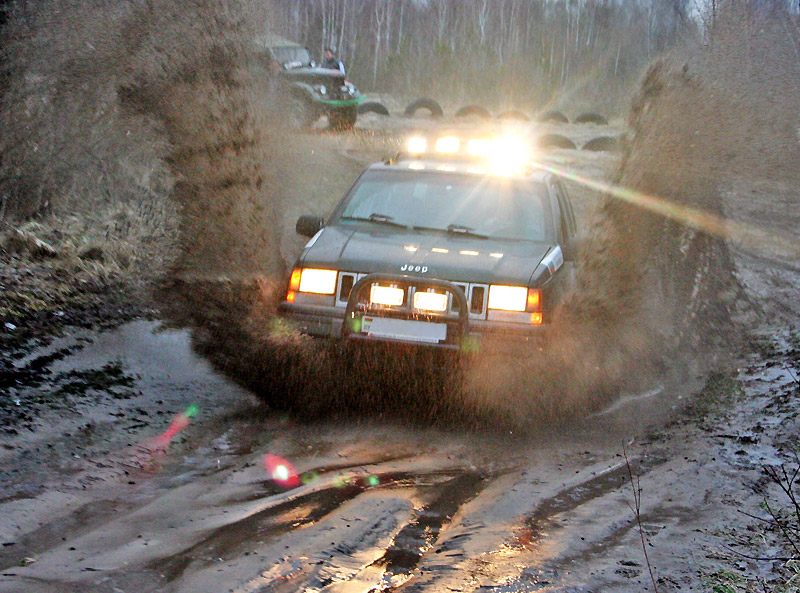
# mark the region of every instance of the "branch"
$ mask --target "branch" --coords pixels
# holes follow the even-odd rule
[[[638,478],[634,479],[632,469],[623,443],[623,453],[634,499],[635,511],[635,515],[638,525],[642,548],[646,562],[651,581],[653,585],[655,593],[658,593],[658,589],[647,550],[645,537],[641,519],[641,490]]]

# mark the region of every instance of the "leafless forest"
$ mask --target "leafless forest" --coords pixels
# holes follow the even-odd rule
[[[570,89],[591,93],[585,100],[596,102],[615,85],[635,77],[644,63],[675,43],[684,34],[697,34],[697,22],[690,17],[693,5],[689,0],[604,1],[600,0],[554,2],[509,0],[374,0],[359,2],[340,0],[314,0],[309,2],[275,1],[274,12],[280,30],[319,51],[327,44],[338,48],[341,58],[350,65],[353,78],[379,91],[428,93],[442,100],[473,100],[492,106],[538,107],[563,100],[559,95]],[[612,101],[620,95],[612,92]]]

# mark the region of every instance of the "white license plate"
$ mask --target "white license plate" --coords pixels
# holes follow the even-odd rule
[[[366,334],[371,337],[412,341],[424,343],[438,343],[446,339],[447,331],[447,324],[409,320],[366,316],[362,320],[362,333]]]

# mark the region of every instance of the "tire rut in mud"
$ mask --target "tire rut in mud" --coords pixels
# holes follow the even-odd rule
[[[630,467],[626,464],[621,465],[581,483],[561,491],[554,496],[540,501],[531,515],[526,518],[524,526],[515,536],[511,547],[531,550],[536,548],[537,544],[548,536],[549,532],[560,527],[554,520],[555,516],[570,511],[601,497],[630,485],[631,475],[638,477],[647,473],[655,467],[665,462],[665,457],[649,456],[630,462]]]
[[[435,542],[440,532],[462,505],[476,495],[484,487],[485,475],[470,471],[443,470],[425,473],[413,472],[386,472],[334,484],[275,504],[233,523],[215,529],[201,541],[180,553],[151,563],[146,568],[157,572],[166,583],[178,581],[194,567],[201,569],[214,563],[228,561],[252,548],[254,542],[266,544],[288,534],[324,521],[329,515],[369,490],[413,489],[430,501],[414,511],[409,521],[396,535],[393,543],[380,558],[365,569],[376,567],[384,575],[385,589],[389,581],[408,578],[423,555]],[[319,567],[312,564],[263,587],[259,591],[295,590],[299,580],[306,576],[314,586],[323,587],[339,579],[328,575],[337,571],[335,565],[326,566],[326,576],[312,574],[312,569]],[[359,547],[359,542],[332,542],[332,559],[336,555],[351,556]],[[266,482],[264,494],[279,493],[280,488]],[[314,473],[322,474],[334,468],[318,468]]]

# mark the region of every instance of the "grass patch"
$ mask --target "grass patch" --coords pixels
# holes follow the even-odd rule
[[[695,397],[689,408],[689,413],[699,419],[702,424],[709,421],[709,417],[726,409],[733,403],[741,399],[746,395],[743,386],[733,373],[728,371],[714,371],[709,375],[703,388]]]
[[[748,579],[742,575],[732,571],[722,569],[713,572],[703,577],[702,581],[705,589],[714,593],[739,593],[748,591]]]

